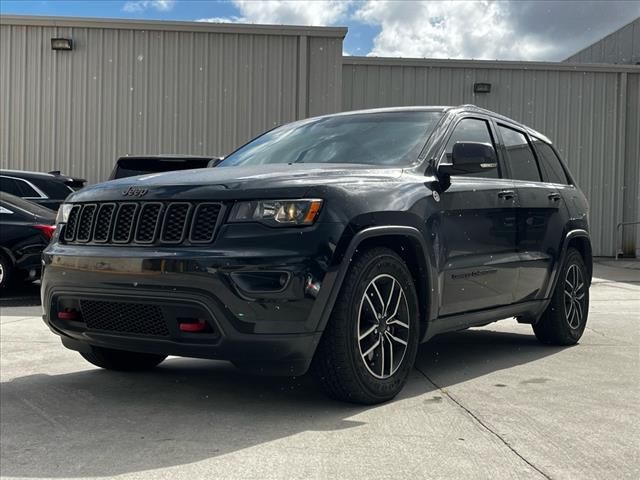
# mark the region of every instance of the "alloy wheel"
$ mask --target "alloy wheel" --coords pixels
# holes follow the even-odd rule
[[[357,327],[359,353],[365,366],[371,375],[379,379],[386,379],[390,377],[400,368],[408,347],[410,328],[409,309],[405,292],[401,285],[392,275],[386,274],[377,275],[365,288],[359,307]]]
[[[577,264],[571,264],[567,270],[565,279],[564,292],[564,296],[565,318],[570,327],[575,330],[579,328],[583,319],[585,310],[585,284],[582,272]]]

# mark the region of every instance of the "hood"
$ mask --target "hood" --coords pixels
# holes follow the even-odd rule
[[[376,167],[368,165],[344,164],[276,164],[248,167],[219,167],[149,174],[115,180],[87,187],[71,196],[68,200],[74,202],[82,202],[100,200],[125,200],[140,197],[147,199],[178,198],[234,198],[253,197],[257,194],[280,195],[300,195],[309,188],[335,185],[347,187],[354,184],[390,182],[398,178],[402,173],[402,168]],[[130,191],[129,196],[124,193]]]

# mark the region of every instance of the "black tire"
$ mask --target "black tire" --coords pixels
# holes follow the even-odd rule
[[[110,349],[92,346],[90,352],[80,352],[83,358],[94,365],[108,370],[125,371],[134,371],[147,370],[153,368],[162,362],[168,356]]]
[[[566,346],[576,344],[581,337],[586,327],[589,303],[589,282],[588,273],[583,259],[579,251],[569,247],[566,258],[558,277],[553,295],[547,308],[539,320],[533,326],[534,333],[539,341],[545,344]],[[574,280],[574,273],[578,273],[578,281]],[[574,287],[573,294],[567,291]]]
[[[9,258],[4,254],[0,252],[0,292],[7,288],[11,283],[13,279],[13,265]]]
[[[401,391],[414,364],[419,340],[419,312],[417,296],[412,275],[400,257],[390,249],[374,248],[366,251],[353,261],[315,355],[311,369],[328,395],[339,400],[362,404],[377,404],[392,399]],[[383,318],[375,317],[373,305],[365,307],[365,293],[371,290],[371,283],[375,281],[391,283],[397,291],[397,298],[389,294],[391,287],[378,297],[378,307]],[[380,346],[367,356],[363,355],[363,342],[369,341],[373,344],[382,338]],[[388,299],[387,306],[394,304],[396,313],[382,312],[385,303],[380,303],[384,295]],[[359,340],[360,335],[376,326],[372,318],[376,318],[381,330],[377,330]],[[381,368],[380,379],[371,371]],[[407,344],[395,343],[400,336]],[[388,373],[385,379],[385,364],[388,363]],[[389,352],[385,361],[384,348]],[[400,351],[405,348],[399,361]],[[368,344],[364,353],[371,348]],[[366,316],[369,323],[363,323]],[[394,348],[396,353],[394,367]]]

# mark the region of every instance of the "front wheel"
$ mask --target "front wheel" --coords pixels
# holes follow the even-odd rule
[[[81,356],[86,360],[94,365],[108,370],[127,371],[147,370],[156,366],[166,359],[167,355],[161,355],[133,352],[105,348],[92,346],[90,352],[80,352]]]
[[[585,330],[588,315],[589,299],[589,285],[587,268],[579,251],[574,248],[568,248],[565,262],[560,272],[552,298],[547,308],[538,322],[533,325],[533,329],[536,336],[542,343],[554,345],[572,345],[577,343]]]
[[[314,358],[313,370],[326,392],[333,398],[356,403],[373,404],[390,400],[398,394],[404,385],[415,360],[419,340],[418,301],[412,276],[402,259],[392,250],[384,248],[375,248],[364,252],[354,261],[345,279],[339,296]]]

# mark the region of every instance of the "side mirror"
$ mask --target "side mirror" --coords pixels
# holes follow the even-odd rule
[[[438,174],[446,177],[454,175],[478,173],[497,168],[497,160],[495,151],[492,145],[487,143],[475,142],[456,142],[453,147],[451,158],[451,163],[441,163],[438,167]]]
[[[207,164],[207,168],[211,168],[215,167],[224,160],[225,157],[213,157]]]

